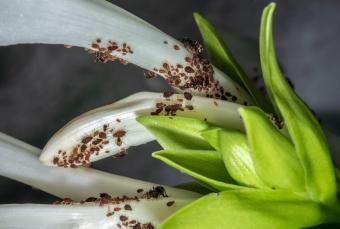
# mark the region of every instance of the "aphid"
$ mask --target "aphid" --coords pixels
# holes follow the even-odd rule
[[[169,201],[169,203],[168,201],[166,205],[169,207],[170,207],[176,202],[174,201]]]
[[[168,197],[168,195],[167,195],[164,187],[160,186],[155,186],[157,187],[154,187],[146,193],[147,198],[157,198],[161,196],[164,197]]]

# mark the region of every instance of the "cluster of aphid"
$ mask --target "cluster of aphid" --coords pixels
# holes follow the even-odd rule
[[[165,188],[161,186],[156,186],[145,192],[143,189],[136,189],[139,196],[129,197],[125,196],[117,197],[113,197],[106,193],[101,193],[98,198],[94,197],[90,197],[85,200],[79,202],[71,200],[70,198],[67,198],[54,202],[54,204],[61,205],[84,204],[96,204],[100,206],[108,206],[108,211],[106,215],[108,217],[118,214],[120,222],[116,224],[119,228],[146,229],[154,229],[155,227],[152,223],[148,222],[144,223],[139,221],[135,219],[129,219],[129,217],[123,214],[124,212],[133,211],[133,209],[130,202],[137,201],[137,202],[143,199],[149,199],[168,198]],[[175,201],[168,201],[166,204],[167,207],[172,207],[175,203]]]

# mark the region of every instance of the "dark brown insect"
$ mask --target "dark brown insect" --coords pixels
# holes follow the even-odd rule
[[[160,186],[155,186],[157,187],[154,187],[146,193],[147,198],[157,198],[162,196],[163,197],[168,197],[168,195],[167,195],[164,187]]]

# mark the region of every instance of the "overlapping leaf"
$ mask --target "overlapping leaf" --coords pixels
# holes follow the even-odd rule
[[[153,153],[153,157],[154,157],[175,168],[191,176],[201,182],[219,191],[231,189],[236,189],[241,187],[236,185],[229,175],[225,168],[222,160],[220,156],[216,151],[190,150],[179,149],[175,150],[166,150]]]
[[[254,229],[275,228],[302,228],[314,226],[323,223],[324,218],[319,204],[301,196],[294,195],[289,192],[275,191],[268,191],[252,189],[253,190],[241,190],[225,191],[218,194],[209,194],[183,208],[170,217],[161,224],[160,229],[171,229],[176,228],[187,229],[226,228],[241,229],[250,228]]]
[[[254,162],[256,171],[263,181],[274,189],[279,188],[303,192],[305,191],[305,182],[303,170],[295,153],[295,149],[289,139],[279,132],[277,128],[271,123],[265,113],[258,108],[254,107],[247,108],[242,108],[239,110],[244,122],[251,151],[251,155]]]
[[[268,102],[251,81],[238,63],[233,56],[231,52],[217,31],[211,23],[201,15],[197,13],[194,13],[194,17],[202,35],[204,42],[209,54],[211,62],[218,68],[220,69],[245,89],[246,89],[251,96],[255,103],[257,105],[263,109],[268,112],[272,112],[273,110],[272,106]]]
[[[259,177],[255,171],[255,167],[253,161],[251,157],[250,149],[248,145],[246,137],[243,133],[236,131],[231,130],[219,129],[215,128],[215,129],[208,130],[203,132],[202,135],[217,151],[221,153],[225,166],[231,177],[240,184],[251,187],[267,187]]]
[[[263,71],[263,75],[266,86],[273,101],[283,117],[287,128],[294,143],[297,155],[304,170],[307,190],[312,199],[330,204],[334,204],[336,201],[337,190],[333,164],[331,158],[328,148],[325,136],[317,120],[307,106],[296,94],[285,79],[278,65],[274,48],[272,30],[272,19],[275,8],[275,4],[270,4],[264,11],[262,19],[260,41],[260,47],[261,63]]]
[[[137,121],[143,124],[147,129],[153,133],[159,143],[166,149],[193,149],[208,150],[213,148],[200,136],[200,131],[204,130],[210,127],[210,124],[204,121],[201,121],[197,119],[181,117],[155,116],[142,116],[137,118]]]

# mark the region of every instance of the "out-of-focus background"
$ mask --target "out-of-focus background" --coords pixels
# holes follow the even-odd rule
[[[66,49],[62,46],[36,45],[20,45],[9,47],[0,47],[0,131],[42,148],[52,134],[73,118],[86,111],[110,103],[139,91],[164,91],[167,87],[161,79],[146,80],[141,69],[132,65],[124,66],[118,63],[95,64],[92,57],[79,48]],[[297,91],[314,110],[325,126],[336,133],[340,134],[340,47],[339,43],[340,31],[340,1],[336,0],[279,0],[275,17],[275,37],[278,56],[286,73],[294,84]],[[261,11],[269,1],[263,0],[212,0],[208,1],[184,0],[115,0],[114,3],[144,19],[169,34],[177,38],[189,37],[195,40],[202,40],[192,16],[193,12],[198,11],[210,20],[219,30],[242,65],[247,69],[259,66],[257,48]],[[188,177],[152,158],[150,154],[160,147],[155,143],[145,145],[130,149],[127,157],[117,160],[110,158],[94,163],[93,167],[117,174],[159,183],[173,185],[190,180]],[[54,197],[17,182],[0,177],[0,203],[50,202]],[[245,40],[247,45],[241,45]]]

